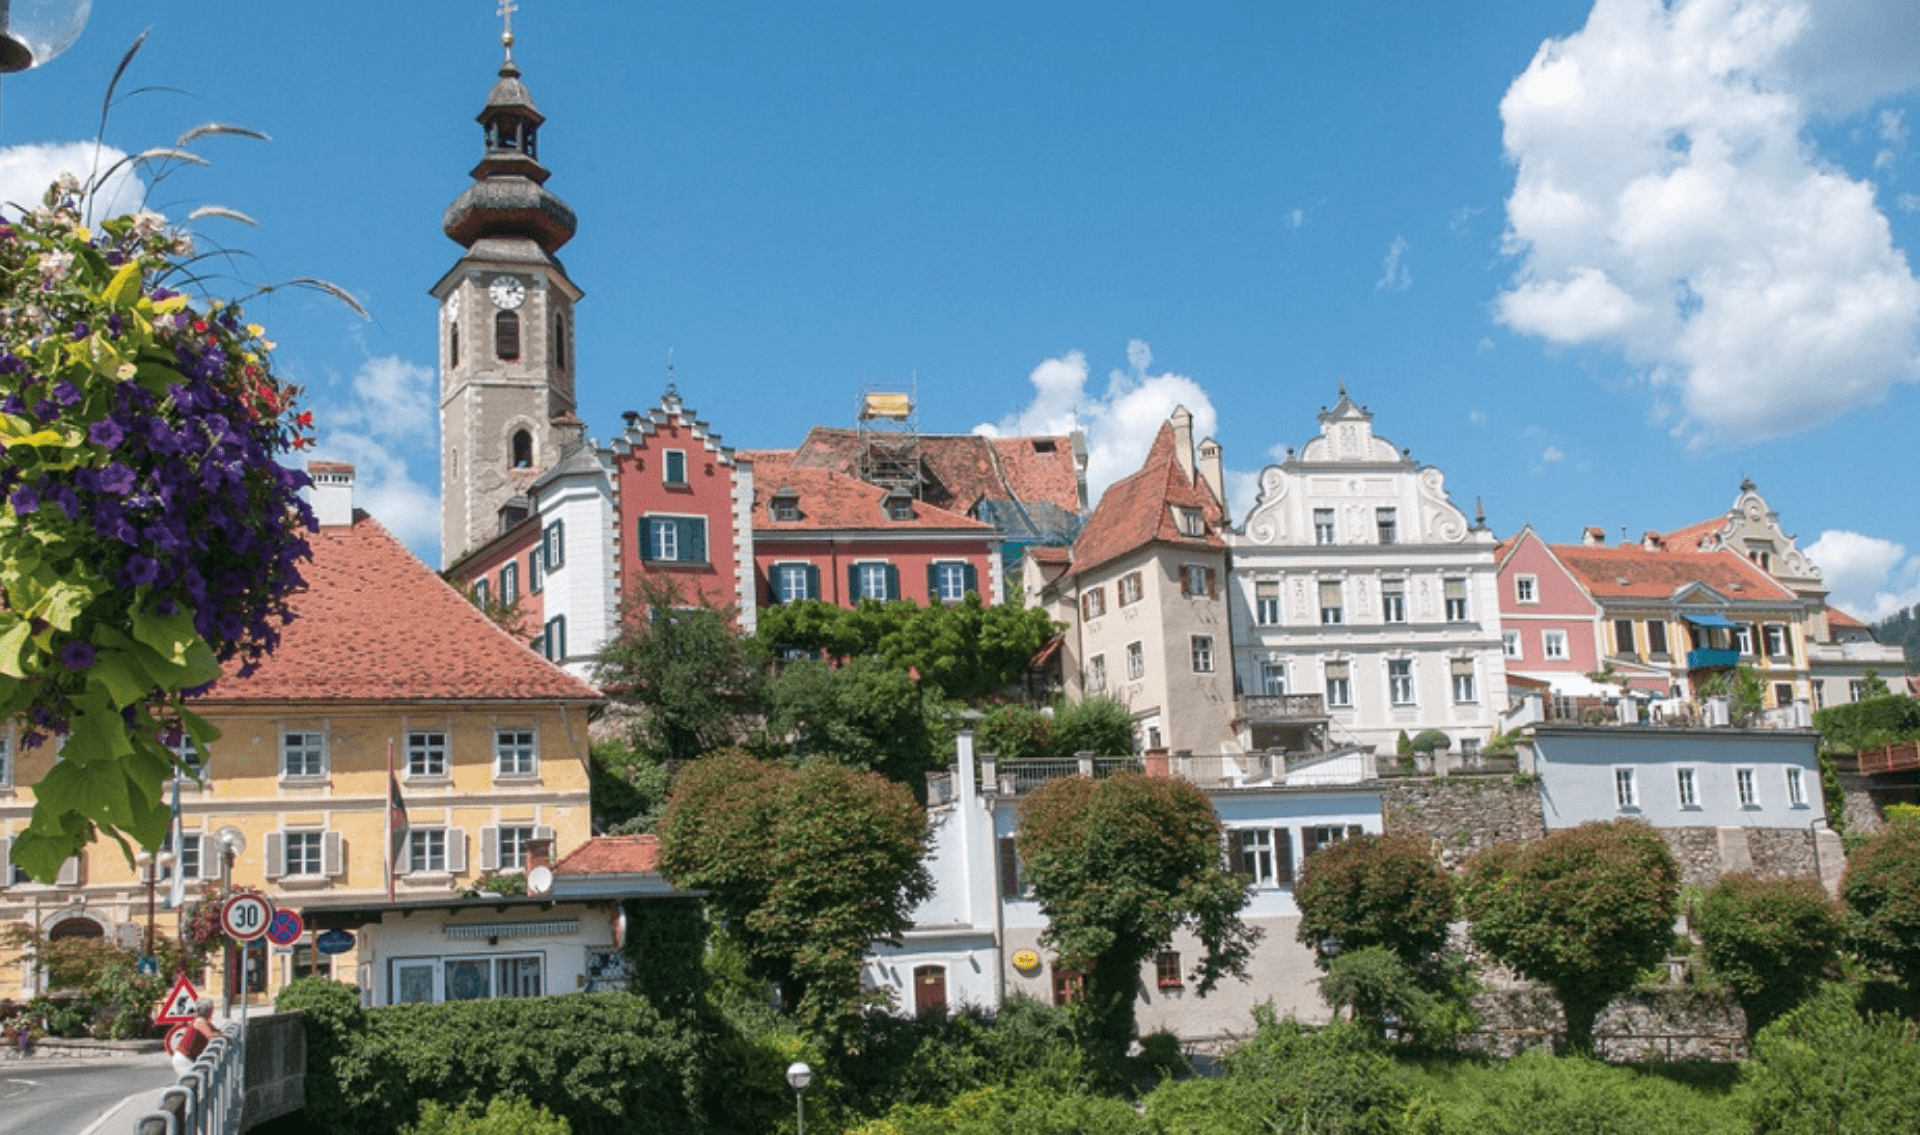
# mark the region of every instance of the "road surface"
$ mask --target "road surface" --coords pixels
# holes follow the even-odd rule
[[[35,1060],[0,1062],[0,1135],[81,1135],[129,1097],[136,1097],[100,1135],[121,1135],[132,1130],[134,1120],[157,1099],[158,1091],[176,1080],[169,1060],[160,1054],[129,1059],[41,1066]]]

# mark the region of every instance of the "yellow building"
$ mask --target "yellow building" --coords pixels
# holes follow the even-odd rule
[[[407,816],[392,888],[395,908],[454,907],[484,874],[522,872],[532,854],[562,856],[590,839],[587,717],[599,695],[488,620],[377,523],[352,509],[352,466],[316,463],[314,505],[322,527],[312,538],[313,559],[278,649],[251,676],[223,678],[196,706],[223,734],[199,762],[203,782],[185,781],[177,862],[188,904],[222,877],[222,846],[239,846],[228,867],[233,884],[263,889],[279,907],[304,911],[310,924],[327,909],[388,905],[389,767],[399,786]],[[106,937],[134,947],[145,937],[151,900],[160,936],[178,933],[179,915],[165,910],[169,881],[149,888],[116,845],[102,840],[69,865],[56,885],[34,885],[9,866],[0,889],[0,924],[27,923],[48,937]],[[263,1000],[298,972],[318,967],[363,984],[374,975],[375,951],[365,933],[346,954],[319,955],[312,931],[286,947],[255,943],[246,964],[248,992]],[[9,736],[0,765],[0,859],[30,816],[33,785],[57,756],[52,746],[17,753]],[[566,953],[516,962],[516,990],[569,987],[597,941],[553,947]],[[0,958],[0,999],[35,992],[34,966]],[[588,922],[586,937],[605,937]]]

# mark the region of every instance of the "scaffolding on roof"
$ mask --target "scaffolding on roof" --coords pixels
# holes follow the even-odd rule
[[[917,417],[917,378],[905,392],[877,388],[870,384],[863,387],[856,415],[859,451],[858,475],[867,482],[920,500],[924,486],[922,449]]]

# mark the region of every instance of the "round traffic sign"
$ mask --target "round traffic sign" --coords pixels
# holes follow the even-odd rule
[[[266,935],[269,941],[278,946],[288,946],[298,941],[305,931],[301,915],[295,910],[284,908],[276,909],[269,921]]]
[[[259,938],[267,933],[274,911],[271,901],[263,895],[249,892],[232,895],[224,904],[221,911],[221,927],[224,933],[237,940],[248,941]]]

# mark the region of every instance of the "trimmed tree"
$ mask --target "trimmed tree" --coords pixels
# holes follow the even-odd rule
[[[909,927],[912,908],[931,893],[932,884],[923,862],[928,836],[927,818],[906,787],[876,774],[821,761],[798,770],[731,750],[694,761],[681,772],[659,827],[662,869],[677,888],[706,890],[708,904],[746,951],[749,976],[778,985],[784,1003],[807,1026],[831,1033],[851,1020],[869,999],[861,989],[860,968],[865,951],[875,940],[894,941]]]
[[[1302,914],[1297,939],[1315,950],[1328,937],[1339,940],[1342,952],[1382,945],[1413,970],[1427,967],[1445,946],[1455,904],[1454,884],[1425,841],[1412,836],[1360,835],[1324,847],[1306,860],[1293,894]]]
[[[1852,947],[1866,962],[1892,970],[1911,990],[1920,974],[1920,823],[1902,821],[1892,823],[1851,854],[1840,894],[1848,909],[1848,928]]]
[[[1759,878],[1747,873],[1723,877],[1706,895],[1697,912],[1696,924],[1710,969],[1731,988],[1746,1012],[1750,1036],[1809,997],[1819,987],[1826,969],[1837,962],[1844,926],[1839,909],[1819,883],[1805,878]]]
[[[1461,895],[1474,942],[1496,959],[1551,990],[1565,1013],[1568,1048],[1590,1052],[1595,1020],[1609,1002],[1632,987],[1641,971],[1662,961],[1670,947],[1678,908],[1678,866],[1663,839],[1648,826],[1631,821],[1610,821],[1561,830],[1531,844],[1500,844],[1470,861]]]
[[[1049,923],[1043,938],[1062,966],[1083,972],[1083,998],[1074,1008],[1081,1045],[1097,1074],[1115,1075],[1134,1033],[1134,1010],[1142,964],[1183,928],[1194,933],[1203,949],[1191,975],[1201,995],[1211,990],[1224,974],[1243,974],[1258,933],[1238,918],[1249,897],[1249,884],[1226,870],[1221,857],[1222,827],[1204,792],[1187,781],[1122,772],[1105,781],[1076,777],[1048,781],[1021,801],[1018,811],[1018,845],[1026,872]]]

